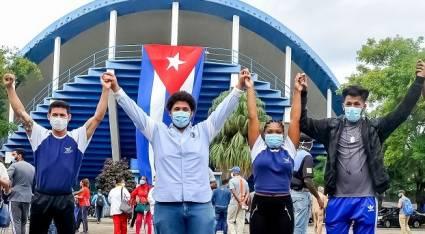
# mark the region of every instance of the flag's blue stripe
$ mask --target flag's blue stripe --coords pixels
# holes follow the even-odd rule
[[[203,74],[204,55],[205,50],[204,48],[200,57],[200,58],[195,66],[195,74],[193,87],[192,92],[192,94],[197,104],[198,102],[201,89]],[[192,121],[193,121],[196,113],[196,111],[193,115]]]
[[[151,95],[154,76],[154,70],[152,65],[147,54],[147,51],[142,47],[142,65],[140,78],[138,90],[138,96],[137,103],[149,116],[150,110]],[[140,175],[146,176],[149,184],[153,183],[152,182],[152,171],[150,167],[149,154],[149,143],[147,139],[142,135],[140,131],[136,129],[136,139],[137,159],[139,171]]]

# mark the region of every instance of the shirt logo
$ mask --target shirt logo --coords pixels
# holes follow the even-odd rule
[[[368,212],[374,212],[374,206],[372,205],[370,205],[366,208],[368,208]]]
[[[65,151],[64,152],[65,154],[69,154],[73,153],[73,151],[72,147],[64,147]]]

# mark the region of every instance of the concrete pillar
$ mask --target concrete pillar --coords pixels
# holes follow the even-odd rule
[[[232,64],[238,64],[239,58],[239,34],[240,20],[239,16],[235,15],[233,15],[232,32],[232,56],[231,60]],[[235,73],[237,74],[232,74],[231,77],[230,87],[234,87],[237,83],[239,74]]]
[[[332,91],[329,87],[327,90],[327,118],[331,118],[332,116]]]
[[[61,39],[60,37],[56,37],[54,43],[54,48],[53,63],[52,82],[52,93],[59,88],[59,80],[58,80],[60,73],[60,57],[61,43]]]
[[[120,150],[119,129],[117,113],[117,104],[113,95],[111,91],[108,98],[108,107],[109,125],[110,129],[111,145],[112,157],[113,161],[120,161]],[[111,60],[115,58],[116,35],[117,19],[117,11],[114,10],[110,12],[109,36],[108,48],[108,59]],[[114,73],[114,69],[107,69],[108,72]]]
[[[172,5],[172,11],[171,34],[171,45],[175,45],[174,46],[178,44],[178,29],[179,11],[179,3],[177,2],[173,2]]]
[[[291,101],[291,85],[292,81],[291,74],[292,54],[291,47],[287,46],[286,45],[285,56],[286,56],[285,61],[285,88],[284,93],[285,97],[289,98],[290,103]],[[284,119],[285,123],[289,123],[290,121],[290,112],[291,108],[290,107],[286,107],[284,113]]]

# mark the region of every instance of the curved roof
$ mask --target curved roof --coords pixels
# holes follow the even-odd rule
[[[256,33],[284,52],[286,46],[292,47],[292,59],[305,73],[309,75],[325,97],[329,86],[334,91],[338,88],[339,83],[328,67],[320,58],[303,40],[277,20],[263,12],[249,5],[238,0],[179,0],[179,6],[181,10],[198,12],[216,16],[231,21],[234,15],[239,15],[241,27],[242,26]],[[22,49],[21,53],[34,62],[39,63],[53,51],[53,39],[58,36],[62,38],[62,44],[71,39],[80,33],[98,24],[109,20],[109,11],[116,10],[120,16],[139,12],[154,10],[170,10],[173,0],[96,0],[77,9],[57,20],[39,34]],[[341,107],[338,101],[333,101],[333,108],[336,113],[341,113]]]

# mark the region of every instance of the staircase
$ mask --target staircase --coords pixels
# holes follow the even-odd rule
[[[122,59],[118,60],[106,61],[105,66],[89,68],[87,75],[77,75],[72,82],[65,83],[62,89],[54,92],[52,96],[44,99],[43,103],[37,105],[36,109],[31,112],[31,117],[39,124],[47,128],[51,128],[46,116],[48,111],[49,104],[52,99],[60,99],[69,103],[71,107],[72,118],[69,124],[69,129],[71,130],[83,125],[87,119],[94,114],[101,92],[100,75],[108,69],[114,69],[115,73],[119,80],[120,85],[133,100],[137,100],[137,95],[140,72],[140,59]],[[231,74],[239,72],[239,66],[226,63],[211,62],[207,61],[204,65],[202,86],[197,108],[196,116],[194,122],[196,123],[205,119],[208,115],[208,111],[211,106],[212,102],[220,93],[229,89]],[[111,145],[109,129],[109,117],[107,113],[104,119],[96,131],[89,146],[86,151],[79,177],[93,179],[98,175],[102,168],[104,160],[111,157]],[[282,97],[281,91],[271,89],[270,83],[260,80],[256,80],[254,84],[259,98],[265,103],[265,109],[268,115],[275,119],[283,119],[284,108],[290,104],[287,98]],[[135,131],[134,125],[121,108],[118,106],[119,135],[120,139],[121,157],[132,158],[136,158]],[[26,161],[33,162],[32,151],[23,128],[20,127],[15,133],[10,136],[6,144],[3,145],[2,152],[8,151],[15,148],[23,148],[26,152]]]

